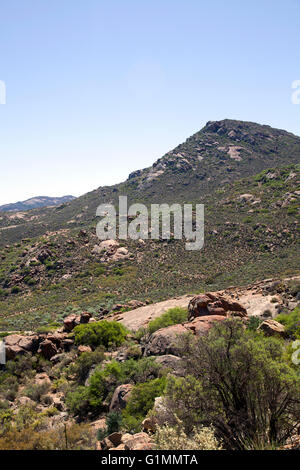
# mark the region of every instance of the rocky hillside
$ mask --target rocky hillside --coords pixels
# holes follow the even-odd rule
[[[116,186],[99,189],[58,207],[11,214],[1,213],[0,220],[1,265],[0,270],[0,325],[3,330],[9,330],[34,328],[38,325],[61,324],[63,315],[71,310],[88,309],[92,312],[110,311],[120,305],[119,310],[123,311],[131,300],[152,303],[188,293],[196,293],[210,289],[221,289],[233,285],[242,285],[271,276],[291,276],[299,273],[299,169],[300,139],[286,132],[259,125],[227,120],[208,124],[205,128],[176,149],[165,156],[150,168],[131,175],[126,182]],[[95,215],[98,204],[105,201],[117,202],[118,196],[127,194],[130,200],[148,203],[157,201],[205,203],[205,247],[200,252],[187,252],[182,241],[173,239],[167,242],[163,240],[101,242],[96,238],[95,227],[98,220]],[[238,159],[232,149],[237,144],[241,147]]]
[[[74,200],[55,207],[0,213],[0,337],[5,339],[6,365],[0,369],[0,449],[96,449],[100,450],[201,449],[299,449],[300,413],[299,351],[295,349],[295,340],[300,339],[300,270],[299,256],[300,138],[286,132],[251,123],[226,120],[209,123],[199,132],[157,161],[152,167],[132,173],[123,184],[100,188]],[[204,203],[205,209],[205,237],[203,250],[187,252],[184,240],[99,240],[96,235],[96,207],[103,202],[117,203],[119,195],[127,195],[130,202]]]
[[[203,449],[242,449],[299,448],[300,410],[299,375],[291,359],[292,342],[300,333],[300,313],[298,305],[300,298],[300,276],[288,279],[268,279],[242,289],[234,288],[192,296],[186,296],[147,306],[132,302],[127,313],[108,315],[104,321],[86,312],[66,316],[61,327],[49,331],[6,334],[5,343],[7,362],[5,370],[0,371],[0,449],[96,449],[100,450]],[[244,398],[242,411],[233,392],[241,399],[240,390]],[[274,418],[275,432],[267,423]],[[260,442],[256,440],[257,434],[263,436]],[[211,377],[211,382],[205,383],[206,377]],[[270,417],[269,408],[275,415]]]
[[[0,206],[0,212],[15,211],[27,211],[33,209],[45,207],[56,206],[75,199],[75,197],[70,195],[60,197],[55,197],[39,196],[28,199],[24,201],[20,201],[15,203],[7,204]]]

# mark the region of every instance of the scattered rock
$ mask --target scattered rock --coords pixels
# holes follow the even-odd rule
[[[87,352],[92,352],[92,350],[90,346],[80,345],[78,347],[78,355],[80,355]]]
[[[190,320],[202,316],[214,315],[233,316],[246,317],[247,313],[246,309],[239,303],[228,298],[221,294],[215,293],[207,293],[205,294],[197,295],[190,300],[188,307],[189,314],[188,319]]]
[[[153,444],[148,434],[144,432],[140,432],[131,436],[132,437],[124,442],[125,448],[125,450],[150,450],[153,448]]]
[[[285,329],[284,326],[275,320],[271,319],[267,319],[259,325],[258,330],[262,330],[266,336],[279,336],[284,337],[285,333]]]
[[[38,351],[38,354],[41,354],[45,359],[49,360],[58,353],[57,348],[55,344],[50,341],[51,340],[46,339],[41,343]]]
[[[125,408],[131,393],[133,386],[132,384],[125,384],[118,386],[115,390],[110,404],[109,411],[119,411]]]

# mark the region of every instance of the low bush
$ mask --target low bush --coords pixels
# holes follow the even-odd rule
[[[158,450],[221,450],[222,446],[218,442],[215,436],[215,430],[211,427],[206,427],[194,428],[191,434],[187,435],[180,421],[176,426],[172,427],[167,424],[157,427],[154,439],[157,451]]]
[[[163,394],[166,384],[166,378],[162,377],[143,383],[137,385],[133,388],[129,399],[125,409],[122,413],[123,426],[130,432],[139,432],[141,429],[141,424],[148,412],[154,407],[155,398],[160,396]]]
[[[122,422],[122,416],[120,413],[116,412],[110,412],[106,417],[106,427],[103,429],[99,429],[97,435],[97,439],[100,441],[111,434],[120,430]]]
[[[103,346],[107,349],[113,346],[119,347],[125,340],[126,336],[128,332],[124,326],[116,321],[111,321],[103,320],[99,322],[78,325],[74,328],[75,340],[75,345],[88,345],[94,348],[99,346]]]
[[[181,349],[186,372],[185,378],[169,377],[164,400],[169,413],[173,417],[173,421],[178,418],[183,422],[187,434],[192,432],[193,427],[206,426],[208,422],[213,425],[224,446],[229,449],[271,449],[284,444],[300,423],[300,375],[287,361],[285,342],[279,339],[266,337],[256,332],[245,330],[242,322],[237,319],[229,319],[221,323],[214,325],[207,336],[196,338],[187,335],[181,339]]]
[[[281,314],[276,317],[276,321],[280,322],[285,328],[285,332],[289,337],[293,339],[298,338],[300,339],[300,308],[299,306],[296,308],[291,312],[287,314]]]

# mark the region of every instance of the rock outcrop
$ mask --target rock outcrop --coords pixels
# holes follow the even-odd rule
[[[271,319],[269,319],[264,321],[259,325],[258,330],[263,331],[265,335],[270,336],[277,336],[284,337],[285,333],[285,329],[283,325],[275,320]]]
[[[191,320],[197,317],[212,315],[233,316],[241,317],[242,318],[247,316],[247,312],[245,308],[238,302],[231,299],[230,298],[218,293],[207,293],[205,294],[197,295],[190,300],[188,307],[189,315],[188,319]]]
[[[132,384],[125,384],[118,386],[115,390],[112,397],[109,409],[110,413],[112,411],[119,411],[125,408],[131,393],[133,386]]]

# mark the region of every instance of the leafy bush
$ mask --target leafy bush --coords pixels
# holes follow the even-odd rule
[[[165,399],[169,413],[175,419],[181,419],[187,432],[192,432],[193,427],[211,423],[227,449],[262,449],[271,448],[284,442],[294,432],[295,426],[300,425],[300,375],[286,363],[285,343],[278,339],[265,337],[256,333],[245,330],[241,321],[236,319],[229,319],[215,325],[206,336],[197,339],[187,336],[181,339],[182,356],[185,360],[186,376],[182,378],[169,377]]]
[[[75,380],[81,385],[85,383],[92,366],[96,364],[100,364],[104,359],[104,355],[103,350],[99,348],[92,352],[85,352],[79,356],[75,363],[70,364],[67,371],[68,375],[72,375],[75,376]]]
[[[127,331],[125,327],[121,324],[115,321],[101,320],[103,321],[79,325],[74,328],[75,338],[75,345],[88,345],[92,347],[103,346],[107,348],[114,346],[120,346],[124,341],[127,335]]]
[[[66,398],[66,405],[70,412],[76,415],[80,418],[83,418],[91,409],[89,398],[89,391],[88,387],[78,386],[75,391],[67,393]]]
[[[50,385],[46,382],[42,382],[41,384],[32,384],[27,387],[24,391],[24,395],[28,397],[34,401],[39,402],[44,394],[46,394],[49,389]]]
[[[104,369],[96,369],[89,379],[89,385],[86,387],[80,386],[67,394],[66,403],[69,410],[80,418],[83,418],[88,412],[97,413],[104,409],[104,401],[111,396],[118,385],[131,382],[135,384],[158,377],[160,371],[160,367],[153,358],[143,358],[138,361],[131,359],[122,363],[116,361],[112,361],[105,365]]]
[[[106,427],[103,429],[99,429],[97,435],[98,440],[100,441],[111,434],[119,431],[122,423],[122,416],[120,413],[116,412],[110,412],[106,417]]]
[[[148,326],[147,331],[151,334],[161,328],[167,327],[172,325],[186,322],[188,317],[188,313],[186,309],[179,307],[175,307],[166,311],[163,315],[151,321]]]
[[[260,317],[256,316],[251,316],[247,325],[247,329],[251,331],[256,331],[259,326],[262,322],[263,321]]]
[[[180,421],[177,426],[171,427],[167,424],[157,427],[154,438],[156,445],[156,449],[161,450],[221,450],[222,448],[216,439],[214,429],[211,427],[194,428],[192,434],[188,436],[185,431]]]
[[[276,321],[280,322],[285,328],[285,332],[289,337],[294,338],[299,337],[300,339],[300,308],[298,305],[298,307],[288,314],[281,314],[276,317]]]
[[[143,383],[137,385],[133,388],[129,399],[125,409],[122,414],[123,418],[123,424],[127,430],[136,432],[140,431],[141,424],[143,420],[154,405],[155,398],[161,396],[166,386],[166,378],[162,377]]]

